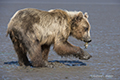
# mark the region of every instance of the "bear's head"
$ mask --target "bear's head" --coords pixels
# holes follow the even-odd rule
[[[90,35],[90,28],[91,28],[90,24],[88,20],[88,14],[87,13],[83,14],[80,10],[80,12],[72,18],[71,23],[71,35],[76,38],[82,41],[87,42],[88,42],[88,43],[92,41]]]

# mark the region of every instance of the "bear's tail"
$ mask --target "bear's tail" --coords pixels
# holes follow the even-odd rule
[[[6,33],[6,37],[8,37],[9,31],[7,29]]]
[[[12,29],[13,28],[8,25],[8,27],[6,33],[6,37],[9,35]]]
[[[12,32],[13,26],[11,23],[11,20],[8,24],[8,25],[6,33],[6,38],[8,35],[9,33],[10,35],[11,30]]]
[[[10,29],[8,28],[6,32],[6,36],[7,38],[8,34],[10,34]]]

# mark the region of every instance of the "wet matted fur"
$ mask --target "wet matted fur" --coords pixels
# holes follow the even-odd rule
[[[31,8],[28,8],[24,9],[17,11],[11,19],[8,25],[7,34],[9,34],[14,46],[14,48],[18,56],[18,58],[20,66],[24,66],[31,65],[37,67],[41,67],[48,66],[50,65],[47,60],[48,60],[48,56],[50,47],[53,43],[54,45],[54,49],[58,55],[63,56],[69,56],[71,55],[77,57],[77,58],[86,60],[90,58],[92,56],[88,54],[88,53],[84,51],[79,47],[74,46],[67,41],[67,40],[70,35],[78,39],[86,42],[90,40],[90,25],[88,21],[88,17],[87,13],[83,14],[81,11],[75,12],[66,11],[58,9],[48,11],[44,11],[36,9]],[[29,63],[27,56],[27,54],[29,54],[32,64]]]

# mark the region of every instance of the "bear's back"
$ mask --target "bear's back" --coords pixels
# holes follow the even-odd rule
[[[69,36],[69,32],[70,32],[68,29],[69,26],[67,25],[69,24],[68,21],[68,16],[66,12],[61,10],[57,10],[52,12],[43,11],[36,9],[31,8],[28,8],[24,9],[17,11],[11,19],[8,25],[8,35],[10,30],[11,31],[12,29],[16,29],[15,30],[22,33],[24,37],[25,34],[28,38],[30,38],[31,41],[33,41],[37,39],[42,42],[40,43],[42,44],[46,43],[50,44],[53,43],[54,39],[56,36],[60,36],[61,35],[65,37],[65,38]],[[66,31],[67,28],[67,33]]]

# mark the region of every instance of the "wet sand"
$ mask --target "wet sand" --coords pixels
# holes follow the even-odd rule
[[[72,4],[72,3],[67,4],[57,3],[36,3],[7,3],[3,2],[5,3],[0,3],[0,80],[68,80],[116,80],[120,80],[120,8],[120,4],[106,4],[100,4],[90,3],[85,4],[77,3]],[[85,61],[70,57],[68,58],[62,58],[55,53],[51,46],[51,50],[49,54],[49,61],[54,63],[57,66],[54,68],[40,68],[24,67],[20,67],[18,64],[17,56],[14,51],[12,43],[8,37],[6,37],[7,24],[12,16],[17,10],[25,8],[29,8],[27,7],[35,8],[43,10],[48,10],[50,9],[57,8],[69,10],[79,10],[84,12],[88,12],[89,16],[89,20],[91,24],[91,33],[92,41],[88,47],[89,48],[84,50],[88,51],[93,57],[89,60]],[[75,39],[71,37],[70,36],[69,40],[71,43],[84,49],[84,43]]]

